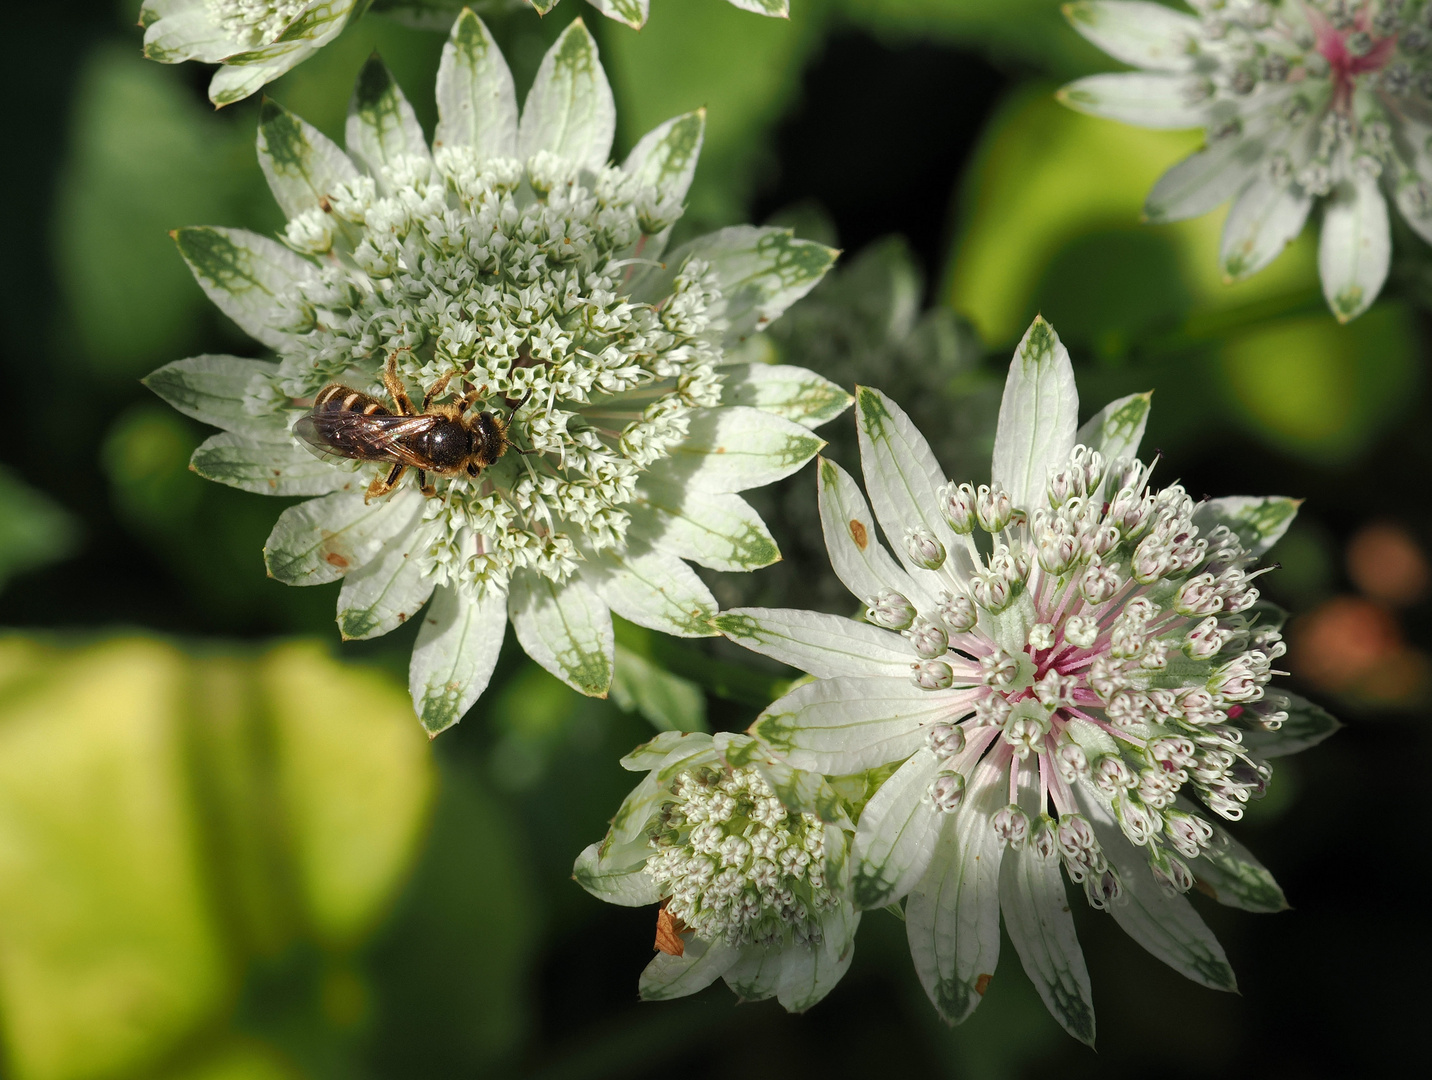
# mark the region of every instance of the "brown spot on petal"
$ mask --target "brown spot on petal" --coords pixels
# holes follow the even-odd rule
[[[862,551],[866,549],[868,545],[868,532],[863,523],[856,519],[851,519],[848,524],[851,535],[856,544]]]
[[[680,935],[686,928],[684,923],[669,912],[667,906],[668,901],[663,900],[658,911],[654,949],[666,954],[679,957],[684,955],[684,941]]]
[[[325,557],[325,561],[337,568],[341,570],[346,570],[349,566],[349,560],[336,552],[329,552]]]
[[[977,978],[975,984],[975,991],[982,997],[985,993],[992,978],[992,974],[980,974]]]

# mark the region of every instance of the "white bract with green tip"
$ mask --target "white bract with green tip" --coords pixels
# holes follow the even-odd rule
[[[334,39],[356,13],[367,5],[356,0],[145,0],[140,12],[140,25],[144,30],[144,53],[147,58],[168,64],[191,60],[222,65],[210,83],[209,97],[217,107],[245,99]]]
[[[1151,403],[1147,393],[1116,400],[1081,426],[1070,358],[1047,322],[1037,320],[1016,350],[1001,403],[989,486],[949,482],[905,412],[875,389],[857,388],[856,411],[868,504],[854,480],[830,460],[818,464],[820,509],[832,566],[865,609],[863,621],[799,610],[735,609],[716,619],[728,638],[815,676],[767,708],[750,731],[776,760],[833,778],[895,768],[860,810],[851,859],[851,891],[856,908],[882,907],[903,898],[911,953],[930,998],[946,1021],[961,1022],[975,1008],[996,968],[1001,919],[1051,1013],[1072,1035],[1092,1043],[1095,1024],[1089,985],[1060,870],[1154,955],[1206,987],[1232,990],[1235,980],[1220,947],[1183,894],[1198,880],[1224,903],[1264,912],[1285,906],[1273,878],[1213,820],[1236,820],[1268,784],[1268,758],[1312,744],[1336,728],[1328,714],[1292,695],[1265,689],[1279,655],[1281,614],[1259,600],[1252,564],[1286,530],[1298,504],[1282,498],[1193,501],[1177,483],[1157,492],[1137,454]]]
[[[183,228],[175,239],[201,285],[222,310],[279,357],[274,361],[207,356],[176,362],[151,375],[149,385],[183,412],[224,429],[196,452],[193,468],[211,479],[266,494],[319,496],[284,511],[264,550],[270,575],[293,585],[343,580],[338,619],[346,638],[376,637],[417,616],[431,595],[413,656],[411,692],[424,724],[433,733],[457,721],[483,690],[509,620],[528,655],[584,694],[605,695],[613,673],[612,611],[644,626],[683,636],[709,635],[717,604],[685,559],[718,570],[751,570],[780,558],[775,542],[739,492],[784,477],[813,457],[824,443],[811,429],[847,408],[850,396],[808,370],[782,367],[776,380],[727,362],[726,349],[758,331],[821,279],[836,252],[777,229],[729,228],[663,254],[700,152],[704,114],[678,116],[640,140],[623,166],[606,164],[616,117],[592,37],[578,20],[553,44],[519,116],[510,72],[480,18],[466,11],[454,27],[437,76],[438,125],[430,148],[407,101],[377,59],[360,76],[347,126],[347,154],[276,104],[265,103],[259,134],[260,163],[289,222],[282,242],[233,229]],[[390,359],[415,399],[446,378],[445,402],[471,391],[504,422],[513,448],[476,478],[436,479],[436,495],[424,498],[410,473],[391,496],[366,503],[366,483],[389,466],[318,460],[289,431],[324,385],[335,381],[388,400],[380,376]]]
[[[625,906],[664,905],[684,940],[681,953],[660,952],[641,974],[640,993],[648,1001],[696,993],[721,977],[744,1001],[775,997],[788,1011],[804,1011],[829,993],[850,965],[859,916],[850,903],[848,891],[849,820],[839,799],[820,777],[799,772],[768,758],[751,738],[743,735],[665,732],[621,760],[625,769],[648,772],[619,809],[603,842],[589,846],[577,860],[573,875],[593,896]]]
[[[591,5],[608,17],[634,28],[641,28],[648,19],[650,0],[589,0]],[[789,16],[789,0],[727,0],[735,7],[762,15],[785,18]],[[527,0],[541,14],[547,13],[556,7],[559,0]],[[679,4],[682,0],[670,0]]]
[[[1228,280],[1243,278],[1268,265],[1302,230],[1315,205],[1322,208],[1319,267],[1326,302],[1341,322],[1358,316],[1377,298],[1387,276],[1390,258],[1389,199],[1421,238],[1432,241],[1432,4],[1418,0],[1189,0],[1193,14],[1143,0],[1080,0],[1064,9],[1076,30],[1111,56],[1140,70],[1081,78],[1059,92],[1064,103],[1087,113],[1150,128],[1205,128],[1206,146],[1165,173],[1146,200],[1147,219],[1160,223],[1197,216],[1233,199],[1223,234],[1221,260]]]

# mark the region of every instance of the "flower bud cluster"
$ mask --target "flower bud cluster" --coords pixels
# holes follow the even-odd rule
[[[526,402],[513,416],[508,438],[526,454],[510,453],[476,479],[438,479],[445,498],[427,500],[439,580],[465,584],[504,583],[513,570],[526,567],[559,581],[572,571],[582,550],[599,551],[623,545],[638,477],[687,438],[690,411],[720,402],[718,289],[706,265],[695,258],[679,270],[667,296],[657,304],[634,302],[627,294],[646,265],[639,255],[649,236],[668,227],[681,210],[617,167],[584,170],[545,150],[528,161],[480,160],[467,147],[439,147],[434,158],[400,157],[375,179],[364,176],[340,185],[323,205],[290,222],[289,246],[322,260],[321,269],[293,303],[293,323],[273,385],[250,392],[250,408],[257,412],[307,398],[335,379],[386,396],[378,377],[391,354],[406,384],[420,392],[447,377],[453,400],[474,389],[486,410]]]
[[[1150,491],[1150,468],[1130,459],[1107,462],[1099,453],[1078,445],[1065,462],[1049,470],[1043,497],[1029,510],[1014,507],[1001,487],[946,484],[940,491],[942,515],[970,552],[973,569],[962,576],[938,539],[913,530],[906,538],[912,561],[939,571],[949,587],[940,593],[936,612],[921,614],[907,597],[889,590],[871,599],[867,617],[877,625],[902,632],[914,654],[911,670],[916,685],[933,692],[963,686],[964,720],[936,727],[929,736],[932,751],[966,745],[949,731],[993,729],[1010,762],[1038,762],[1066,785],[1085,784],[1107,805],[1127,840],[1144,850],[1159,880],[1179,890],[1193,881],[1187,863],[1208,847],[1213,827],[1178,806],[1180,796],[1196,794],[1210,811],[1233,820],[1267,787],[1268,767],[1245,750],[1241,735],[1252,726],[1275,728],[1287,714],[1262,701],[1276,659],[1285,651],[1278,628],[1257,616],[1252,558],[1227,526],[1199,529],[1196,505],[1180,485]],[[1075,880],[1085,882],[1092,903],[1106,903],[1120,888],[1088,826],[1065,801],[1057,845]],[[999,616],[1022,596],[1026,647],[1015,654],[983,635],[984,619]],[[964,776],[942,772],[928,792],[938,810],[953,809],[964,795]],[[1012,806],[996,816],[994,827],[1003,840],[1017,846],[1031,835],[1028,817]],[[1101,727],[1114,748],[1082,746],[1070,724]],[[982,556],[971,535],[977,527],[993,535]]]
[[[790,814],[758,771],[748,767],[734,769],[709,766],[680,773],[672,783],[671,800],[663,808],[649,839],[654,852],[646,861],[646,869],[668,901],[666,910],[704,940],[732,945],[819,942],[822,934],[820,916],[839,903],[826,881],[826,826],[811,814]]]

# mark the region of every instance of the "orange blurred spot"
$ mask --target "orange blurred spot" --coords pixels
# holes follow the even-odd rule
[[[1398,621],[1388,609],[1364,598],[1344,596],[1331,599],[1295,622],[1290,631],[1290,667],[1295,674],[1323,690],[1389,704],[1406,703],[1421,698],[1428,681],[1428,659],[1404,642]]]
[[[1350,541],[1347,551],[1347,564],[1349,575],[1360,590],[1373,599],[1395,606],[1403,606],[1414,603],[1426,594],[1430,575],[1427,559],[1417,542],[1404,526],[1390,522],[1379,522],[1363,527]]]

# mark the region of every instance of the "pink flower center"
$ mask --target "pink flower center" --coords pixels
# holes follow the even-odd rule
[[[1365,32],[1370,15],[1366,4],[1355,14],[1353,27],[1346,30],[1337,30],[1324,13],[1311,5],[1306,5],[1306,11],[1315,34],[1315,49],[1328,61],[1335,88],[1335,102],[1344,107],[1350,100],[1353,79],[1358,75],[1378,70],[1390,60],[1396,48],[1396,35],[1373,39],[1371,47],[1359,56],[1348,49],[1347,40],[1351,35]]]

